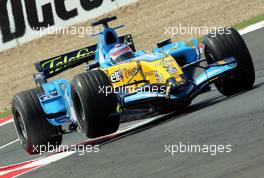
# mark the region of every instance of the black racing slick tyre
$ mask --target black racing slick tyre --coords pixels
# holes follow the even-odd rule
[[[41,93],[41,89],[36,89],[20,92],[13,97],[12,104],[12,109],[14,120],[15,125],[17,133],[25,151],[31,154],[37,154],[41,152],[44,152],[57,147],[61,144],[62,140],[62,136],[60,133],[61,127],[56,127],[50,124],[47,120],[44,112],[41,106],[38,98],[38,94]]]
[[[119,115],[113,113],[116,113],[117,103],[116,95],[112,92],[107,93],[103,92],[108,88],[112,88],[112,85],[106,74],[100,70],[96,70],[92,71],[89,71],[78,75],[74,77],[72,84],[72,97],[73,105],[77,118],[79,124],[82,130],[88,138],[94,138],[102,136],[116,132],[119,126],[120,121],[119,119]]]
[[[247,47],[245,42],[242,37],[235,29],[231,28],[225,28],[224,33],[219,34],[219,32],[205,36],[204,42],[205,48],[205,55],[208,60],[209,64],[224,59],[222,58],[233,57],[238,61],[238,66],[236,70],[232,73],[221,79],[216,81],[215,84],[219,92],[224,95],[228,96],[248,90],[252,88],[254,84],[255,80],[255,72],[254,67],[250,53]]]

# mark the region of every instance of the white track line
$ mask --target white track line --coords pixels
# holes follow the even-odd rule
[[[29,168],[34,168],[31,170],[27,171],[15,176],[16,177],[31,171],[47,165],[65,158],[70,156],[76,153],[76,151],[64,151],[66,152],[62,152],[44,157],[42,157],[33,162],[20,167],[15,168],[10,170],[0,172],[0,176],[3,176],[11,172],[18,171],[22,169]],[[141,122],[133,124],[124,128],[119,130],[118,132],[124,132],[140,126],[148,123],[156,119],[158,119],[166,115],[168,114],[166,114],[164,115],[156,116],[152,118],[147,119]],[[18,139],[17,139],[1,147],[0,146],[0,150],[3,148],[16,142],[20,140]]]
[[[0,176],[5,176],[3,175],[7,174],[11,172],[17,171],[28,168],[34,168],[29,171],[27,171],[15,176],[16,177],[17,177],[21,175],[31,171],[35,169],[35,168],[34,167],[38,168],[57,161],[69,156],[75,153],[76,152],[63,152],[61,153],[55,154],[47,157],[43,157],[36,160],[31,163],[27,164],[23,166],[19,167],[9,170],[1,172],[0,171]]]
[[[259,22],[255,24],[249,26],[243,29],[239,30],[239,33],[242,35],[255,31],[264,27],[264,21],[260,21],[262,22]]]
[[[19,139],[17,139],[15,140],[10,142],[0,147],[0,151],[1,150],[6,147],[19,141]]]
[[[1,127],[10,123],[13,123],[14,122],[13,118],[9,120],[0,124],[0,128]]]

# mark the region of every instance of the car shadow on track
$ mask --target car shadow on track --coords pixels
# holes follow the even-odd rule
[[[203,109],[207,107],[212,106],[216,104],[221,102],[226,101],[239,96],[245,93],[254,91],[255,90],[263,86],[264,85],[264,81],[253,86],[253,88],[251,90],[242,92],[228,97],[222,95],[214,96],[209,98],[196,103],[190,106],[190,107],[183,111],[183,112],[190,113]],[[177,116],[178,115],[174,116],[177,117]]]
[[[184,110],[177,111],[166,114],[163,116],[153,120],[145,124],[143,124],[137,127],[132,129],[125,133],[115,138],[101,144],[103,145],[107,143],[112,142],[116,140],[120,139],[124,137],[138,133],[151,128],[155,127],[182,117],[205,108],[209,107],[221,102],[226,101],[248,92],[251,92],[263,86],[264,84],[264,82],[262,82],[254,86],[251,90],[243,92],[240,93],[229,97],[226,97],[222,95],[215,95],[208,98],[200,101],[192,105],[188,108]]]

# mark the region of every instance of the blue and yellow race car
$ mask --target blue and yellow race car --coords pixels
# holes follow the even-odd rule
[[[113,28],[109,27],[108,23],[117,17],[108,17],[95,22],[91,26],[103,25],[103,31],[93,35],[98,36],[98,43],[78,50],[36,63],[35,66],[38,72],[34,77],[37,88],[22,92],[15,95],[12,101],[12,109],[17,132],[24,149],[32,155],[41,151],[41,145],[49,145],[56,146],[61,144],[63,131],[62,126],[68,123],[73,131],[78,125],[88,138],[94,138],[113,133],[118,129],[121,115],[131,109],[139,108],[145,105],[150,106],[160,112],[188,107],[193,99],[204,91],[210,84],[214,83],[219,91],[224,95],[229,96],[252,88],[255,80],[255,72],[250,53],[243,39],[235,29],[227,28],[221,33],[205,35],[203,43],[203,56],[201,53],[197,39],[192,39],[190,45],[181,41],[174,43],[169,39],[158,43],[157,47],[148,52],[136,49],[131,35],[118,36],[116,30],[124,26],[120,26]],[[71,82],[63,79],[46,81],[51,77],[71,68],[85,63],[86,71],[74,77]],[[203,69],[200,74],[194,74],[197,68]]]

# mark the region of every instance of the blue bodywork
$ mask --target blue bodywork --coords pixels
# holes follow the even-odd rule
[[[209,84],[214,80],[231,71],[237,67],[237,61],[233,58],[223,59],[222,64],[216,63],[207,66],[201,74],[194,78],[195,66],[191,65],[184,70],[186,81],[189,81],[179,86],[172,86],[175,88],[181,88],[178,93],[166,94],[157,92],[147,93],[138,92],[133,94],[120,93],[119,97],[119,101],[123,106],[131,104],[136,104],[142,101],[147,101],[159,99],[168,99],[172,101],[179,102],[192,99],[199,94],[203,87]],[[39,95],[39,100],[43,109],[47,116],[47,120],[53,125],[58,126],[67,123],[76,123],[76,119],[72,104],[71,95],[71,90],[70,81],[60,79],[42,83],[43,93]],[[197,39],[191,39],[192,46],[188,46],[185,42],[181,41],[173,43],[169,40],[165,44],[160,47],[154,48],[149,54],[143,50],[135,51],[136,58],[137,60],[152,61],[158,60],[163,58],[167,55],[172,55],[175,59],[179,58],[183,58],[186,65],[198,62],[202,59]],[[109,58],[108,54],[115,44],[120,43],[120,40],[115,31],[121,27],[112,28],[106,27],[103,31],[98,34],[98,41],[94,58],[94,62],[89,65],[99,64],[100,68],[105,69],[114,65]],[[110,44],[108,38],[111,38]],[[37,77],[38,80],[41,77]]]

